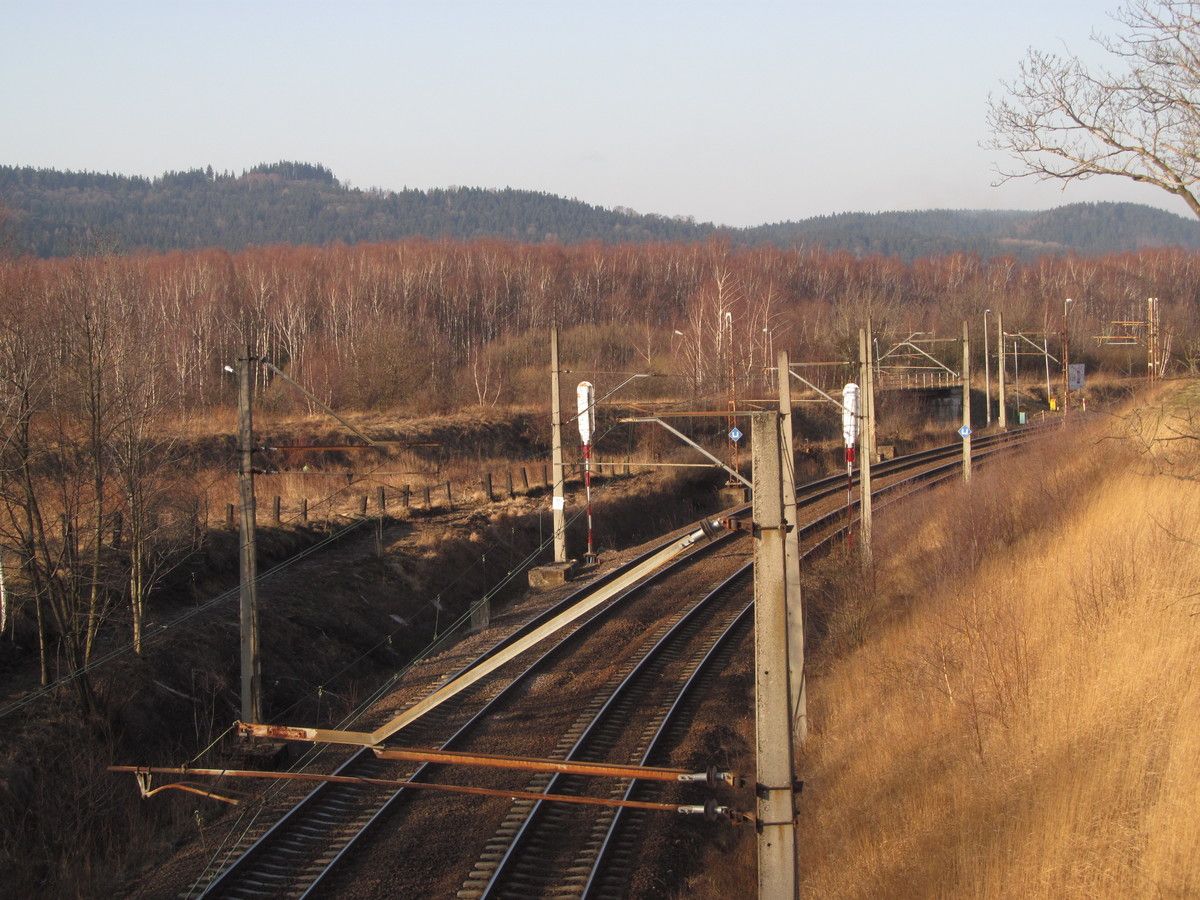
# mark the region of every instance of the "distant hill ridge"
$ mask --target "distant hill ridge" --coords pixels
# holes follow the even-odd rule
[[[341,183],[325,166],[295,162],[262,164],[239,174],[202,169],[168,173],[154,178],[0,165],[0,211],[6,210],[7,242],[18,251],[51,258],[99,246],[123,251],[192,249],[215,246],[235,250],[249,245],[384,241],[416,236],[456,238],[496,237],[527,242],[626,242],[702,240],[716,236],[736,243],[823,247],[861,255],[880,254],[910,258],[959,252],[1025,257],[1066,252],[1093,254],[1161,246],[1200,248],[1200,223],[1138,203],[1077,203],[1046,211],[937,210],[839,214],[745,228],[730,228],[679,217],[640,214],[622,207],[610,209],[546,193],[513,189],[461,188],[389,191],[356,189]]]

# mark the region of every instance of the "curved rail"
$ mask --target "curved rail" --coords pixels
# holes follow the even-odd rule
[[[462,899],[537,896],[550,889],[558,896],[595,896],[601,885],[625,884],[630,871],[601,873],[618,858],[627,866],[632,864],[631,847],[616,849],[614,835],[633,811],[618,808],[582,809],[539,801],[516,801],[457,895]],[[608,760],[604,746],[616,744],[611,735],[618,728],[630,725],[634,717],[651,719],[633,762],[647,766],[687,696],[730,636],[749,619],[754,602],[744,605],[731,620],[714,616],[710,624],[712,636],[705,636],[688,669],[681,673],[682,684],[648,713],[644,705],[625,703],[626,722],[611,721],[621,697],[638,691],[638,678],[645,679],[656,657],[664,653],[671,644],[690,640],[686,621],[719,600],[731,585],[749,575],[753,564],[747,563],[701,600],[657,642],[619,684],[591,721],[578,724],[567,736],[578,735],[564,759]],[[927,487],[953,476],[960,466],[952,461],[881,487],[873,493],[879,496],[913,484]],[[550,775],[535,778],[527,788],[545,793],[583,793],[588,782],[576,776]],[[844,512],[838,508],[799,526],[802,533],[810,533],[839,520]],[[629,800],[639,783],[635,780],[618,782],[610,797]],[[850,527],[846,524],[830,531],[802,552],[805,557]],[[1015,439],[992,442],[972,456],[986,457],[1015,443]],[[580,845],[564,859],[564,841]]]
[[[656,687],[661,689],[668,664],[678,659],[692,641],[708,644],[706,631],[716,627],[723,631],[728,623],[719,618],[720,607],[744,583],[752,567],[748,562],[699,600],[654,641],[653,645],[636,661],[595,695],[603,699],[597,710],[588,709],[565,734],[554,757],[570,761],[604,758],[606,751],[619,741],[623,727],[639,713],[646,714],[645,705]],[[500,895],[505,887],[522,898],[538,892],[534,886],[555,869],[540,853],[522,859],[520,851],[541,838],[541,846],[546,847],[545,833],[570,831],[552,817],[556,814],[588,816],[589,810],[569,810],[541,801],[516,801],[457,896],[463,898]],[[575,776],[555,774],[535,777],[528,788],[543,793],[583,794],[589,780]],[[669,695],[658,704],[664,714],[672,703]]]
[[[383,798],[357,785],[323,784],[305,796],[259,837],[244,847],[233,862],[214,876],[200,897],[307,896],[340,863],[357,843],[396,803],[404,793],[403,787]],[[622,592],[590,618],[568,631],[439,744],[442,749],[452,749],[485,717],[524,682],[551,661],[568,646],[604,621],[633,595],[734,537],[730,534],[717,536]],[[682,532],[676,530],[627,562],[595,578],[536,615],[453,674],[452,678],[500,652],[532,630],[673,541]],[[949,444],[879,463],[874,471],[881,475],[899,472],[960,452],[960,444]],[[364,747],[340,764],[334,774],[375,776],[385,771],[387,764]],[[809,482],[797,491],[797,503],[811,504],[845,489],[845,475],[836,474]],[[436,733],[450,730],[450,710],[438,711],[417,723],[418,738],[430,743]],[[1008,441],[1020,431],[985,436],[976,441],[977,448]],[[417,780],[427,776],[429,766],[423,763],[407,777]],[[724,515],[746,515],[749,503],[725,511]]]

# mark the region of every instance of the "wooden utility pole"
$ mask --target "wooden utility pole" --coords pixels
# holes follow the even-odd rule
[[[256,504],[253,471],[252,395],[257,359],[247,345],[244,358],[238,360],[239,392],[238,396],[240,525],[239,534],[240,583],[241,693],[241,719],[246,722],[262,722],[261,676],[256,589],[256,546],[255,542]]]
[[[797,744],[803,743],[807,737],[806,694],[804,663],[804,621],[800,577],[800,550],[795,488],[795,458],[790,389],[790,360],[787,350],[780,350],[777,356],[777,381],[781,422],[783,514],[788,530],[785,536],[785,554],[789,676],[789,695],[792,706],[793,734]]]
[[[867,347],[869,339],[865,330],[860,328],[859,339],[860,373],[859,417],[860,421],[858,432],[860,479],[860,533],[861,551],[864,561],[869,565],[872,555],[871,539],[872,533],[872,515],[871,456],[874,450],[871,439],[870,406],[869,392],[871,385],[870,360]]]
[[[557,324],[551,327],[551,366],[552,440],[552,471],[553,481],[552,504],[554,559],[556,563],[567,563],[565,524],[565,501],[559,369],[558,331]]]
[[[963,473],[964,481],[969,484],[971,479],[971,409],[970,376],[969,338],[968,323],[965,319],[963,325],[962,348],[962,420],[965,431],[963,438]]]
[[[758,897],[773,900],[797,897],[794,795],[795,785],[788,656],[788,615],[786,589],[786,558],[779,413],[753,413],[752,420],[755,640],[756,779],[757,809]]]
[[[1005,354],[1003,320],[1002,313],[997,312],[998,340],[998,394],[999,408],[998,413],[1000,430],[1007,430],[1007,419],[1005,389]]]

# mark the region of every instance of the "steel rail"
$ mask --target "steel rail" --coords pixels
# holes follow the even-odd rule
[[[717,638],[683,685],[671,706],[667,711],[641,757],[642,760],[649,760],[657,753],[684,705],[690,698],[692,691],[731,641],[734,634],[750,624],[754,601],[750,601]],[[600,881],[606,873],[604,866],[610,865],[620,830],[628,819],[618,811],[609,824],[581,892],[583,898],[593,897],[601,887]],[[631,799],[643,781],[631,779],[622,797]],[[836,536],[835,532],[816,546],[831,540]]]
[[[644,680],[651,666],[681,641],[703,633],[702,616],[744,582],[750,570],[750,564],[741,566],[689,608],[662,633],[647,651],[631,666],[619,675],[620,679],[615,687],[604,686],[597,694],[606,694],[599,709],[581,727],[568,729],[568,735],[577,735],[564,758],[568,761],[578,760],[589,747],[589,743],[613,715],[617,705]],[[492,896],[504,879],[509,877],[520,850],[540,820],[547,798],[543,795],[524,813],[521,823],[511,834],[503,838],[507,846],[498,864],[488,860],[478,863],[457,897],[464,898],[474,896]],[[540,794],[554,794],[566,778],[562,773],[555,773],[543,779]],[[493,852],[485,849],[485,858]]]
[[[625,601],[669,574],[735,538],[736,533],[728,532],[717,536],[623,591],[603,607],[565,633],[441,744],[439,749],[449,750],[502,701],[574,641],[614,613]],[[320,815],[319,805],[328,798],[346,814],[345,791],[338,792],[338,785],[322,784],[296,804],[264,833],[241,852],[235,861],[216,875],[199,896],[204,897],[257,896],[258,887],[246,893],[239,892],[235,883],[238,878],[253,879],[252,865],[256,856],[267,852],[271,843],[287,841],[289,829],[312,833],[302,820],[311,811]],[[617,568],[595,579],[542,612],[455,673],[453,678],[495,655],[589,593],[610,582],[672,541],[675,537],[669,537]],[[388,797],[311,880],[301,896],[307,896],[342,859],[351,848],[405,792],[401,788]],[[360,770],[377,771],[383,764],[370,749],[364,747],[353,754],[334,771],[335,776],[352,776]],[[412,772],[410,780],[421,778],[429,768],[425,763]],[[270,879],[277,882],[285,879],[273,874]],[[671,534],[684,533],[685,528]]]
[[[250,870],[255,858],[266,853],[269,844],[283,840],[289,828],[309,834],[311,838],[334,836],[339,825],[327,826],[327,834],[318,835],[301,820],[308,814],[330,816],[330,812],[318,808],[327,798],[343,818],[351,816],[345,797],[336,793],[336,786],[322,784],[289,809],[284,815],[244,849],[233,863],[220,870],[208,883],[200,897],[256,895],[262,884],[243,894],[234,884],[239,877],[254,878]],[[560,650],[600,623],[634,594],[733,538],[722,534],[627,589],[555,643],[446,740],[440,749],[450,749],[512,690],[557,655]],[[604,573],[530,619],[451,676],[455,677],[497,654],[547,620],[658,551],[689,529],[677,529],[626,563]],[[387,798],[351,836],[341,839],[342,847],[310,877],[302,896],[307,896],[345,857],[350,850],[403,794],[402,788]],[[900,471],[958,451],[959,445],[951,444],[888,460],[876,469],[883,474]],[[806,483],[797,500],[807,505],[845,489],[844,475],[837,474]],[[334,770],[337,776],[355,775],[359,770],[377,771],[380,764],[366,747],[352,755]],[[737,516],[748,513],[749,503],[726,510],[724,515]],[[267,865],[275,873],[268,878],[281,889],[279,866]],[[415,779],[427,773],[428,765],[422,765],[409,777]],[[992,440],[1004,440],[1019,432],[991,435]],[[361,813],[352,816],[355,821],[363,818]],[[294,883],[294,876],[283,880]]]
[[[544,823],[552,797],[544,796],[537,803],[515,805],[496,836],[487,846],[458,894],[460,898],[512,896],[527,896],[531,889],[530,879],[544,879],[547,872],[554,871],[550,852],[540,855],[535,851],[530,861],[521,856],[529,845],[546,846],[545,835],[539,840],[538,829],[546,830],[552,826]],[[610,716],[621,697],[632,690],[654,659],[664,652],[671,642],[689,638],[686,630],[692,619],[721,599],[730,586],[750,573],[753,563],[746,563],[700,600],[663,635],[624,677],[592,719],[583,727],[565,759],[571,761],[598,752],[588,744]],[[753,607],[752,601],[713,639],[680,688],[663,712],[654,738],[642,758],[643,764],[701,670],[712,657],[714,648],[729,634],[735,623]],[[872,495],[879,496],[913,483],[938,482],[953,475],[960,463],[953,461],[878,488]],[[595,856],[588,846],[564,869],[575,879],[586,866],[590,874],[583,890],[591,882],[613,826],[611,820]],[[801,533],[810,533],[841,519],[843,510],[837,508],[799,526]],[[557,774],[540,780],[543,794],[564,793],[563,784],[569,784],[570,775]],[[851,526],[841,525],[819,539],[804,552],[805,557]],[[619,814],[620,808],[602,813],[592,828],[592,835],[605,824],[604,817]],[[1014,436],[977,456],[989,455],[1015,441]],[[637,780],[633,778],[619,800],[626,803]],[[519,825],[514,829],[509,821],[524,811]],[[595,860],[589,867],[589,857]]]
[[[622,848],[616,848],[623,831],[632,818],[626,809],[616,808],[597,850],[581,892],[582,900],[594,900],[602,896],[622,897],[629,872],[614,874],[605,867],[612,867],[613,857],[623,850],[628,858],[639,835],[627,835]],[[636,764],[649,767],[664,743],[676,718],[693,691],[739,628],[748,625],[754,606],[752,600],[717,639],[683,685]],[[927,490],[954,477],[960,464],[954,462],[883,487],[872,493],[876,496],[915,482],[915,489],[881,504],[880,509],[919,490]],[[1033,434],[1016,432],[1008,441],[994,442],[1000,445],[973,451],[972,460],[981,460],[1018,445]],[[850,528],[853,524],[840,526],[803,551],[801,558],[806,558]],[[648,781],[631,778],[620,799],[631,802]],[[655,793],[660,793],[663,785],[654,783]]]
[[[453,680],[477,665],[489,659],[598,588],[616,579],[621,573],[648,558],[686,529],[677,529],[626,563],[596,577],[537,614],[442,681]],[[284,815],[240,853],[233,863],[219,870],[200,893],[200,897],[221,896],[220,891],[229,887],[232,878],[256,854],[262,851],[267,842],[274,839],[297,819],[330,792],[323,784],[293,805]],[[334,770],[335,775],[353,775],[355,769],[365,766],[376,769],[374,753],[364,747],[354,753]],[[692,558],[689,554],[680,558],[679,563]],[[615,604],[624,599],[623,595],[611,601]],[[736,514],[736,510],[730,510],[729,514]]]

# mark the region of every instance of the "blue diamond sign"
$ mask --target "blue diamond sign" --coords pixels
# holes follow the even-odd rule
[[[961,438],[966,439],[973,433],[971,428],[965,424],[957,431]]]
[[[736,426],[731,429],[729,433],[729,437],[732,441],[736,443],[740,441],[744,434]]]

